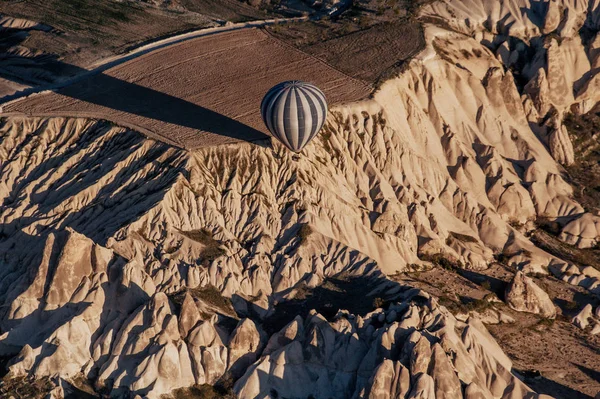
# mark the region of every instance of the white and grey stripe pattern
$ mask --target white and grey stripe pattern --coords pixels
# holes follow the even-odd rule
[[[287,147],[294,152],[299,152],[308,142],[314,138],[324,124],[327,113],[327,106],[326,99],[322,91],[312,84],[300,81],[287,81],[279,84],[270,89],[262,100],[261,107],[262,117],[269,131]]]

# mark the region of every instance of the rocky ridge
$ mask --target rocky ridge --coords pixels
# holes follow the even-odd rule
[[[299,396],[378,397],[537,397],[511,373],[512,364],[477,320],[459,321],[427,294],[391,282],[384,276],[429,265],[428,257],[440,254],[470,270],[484,270],[497,257],[524,272],[550,273],[598,293],[597,271],[576,266],[535,246],[522,229],[513,227],[541,216],[561,221],[561,239],[582,246],[596,243],[595,217],[574,200],[559,163],[570,163],[569,138],[561,134],[560,119],[566,110],[587,110],[592,97],[548,98],[543,73],[548,78],[557,61],[537,55],[539,67],[526,85],[520,84],[501,52],[502,43],[517,60],[525,50],[511,49],[513,41],[532,43],[538,37],[590,53],[577,39],[570,17],[553,30],[541,32],[531,19],[516,20],[513,2],[507,1],[497,10],[487,3],[470,4],[491,19],[451,17],[467,11],[456,2],[436,3],[422,10],[423,16],[445,21],[446,28],[430,25],[426,30],[429,45],[400,76],[385,83],[371,100],[334,107],[322,134],[297,157],[275,143],[237,144],[185,152],[98,120],[5,117],[0,128],[0,207],[1,354],[11,357],[10,375],[71,378],[82,375],[111,395],[137,394],[151,398],[194,384],[214,384],[228,373],[240,377],[233,388],[239,397]],[[341,274],[373,283],[372,298],[383,297],[388,305],[365,314],[341,310],[327,317],[317,312],[292,320],[280,331],[267,331],[267,320],[278,313],[278,304],[301,297],[303,291]],[[550,35],[557,29],[569,39],[559,43]],[[578,65],[565,46],[561,59]],[[488,46],[504,34],[506,38],[494,52]],[[594,12],[583,12],[585,23],[594,24]],[[544,30],[554,26],[549,10]],[[494,31],[513,17],[516,22]],[[532,67],[518,67],[520,75]]]

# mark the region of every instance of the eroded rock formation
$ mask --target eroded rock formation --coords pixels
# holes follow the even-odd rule
[[[552,318],[556,317],[556,310],[552,301],[546,292],[534,283],[532,279],[528,277],[522,272],[518,271],[506,290],[505,297],[506,303],[512,308],[518,311],[522,311],[534,313],[542,315],[543,317]]]
[[[595,269],[582,268],[537,248],[515,224],[527,224],[539,217],[559,220],[562,240],[585,247],[598,242],[597,216],[585,212],[563,177],[561,163],[573,162],[573,150],[561,120],[567,110],[584,111],[595,103],[596,39],[584,44],[576,33],[585,24],[597,26],[596,7],[550,3],[543,19],[534,4],[523,1],[442,1],[423,8],[422,16],[445,22],[452,30],[430,25],[426,29],[428,48],[412,60],[401,75],[384,83],[371,100],[333,107],[323,133],[298,156],[273,143],[229,145],[186,152],[102,122],[82,119],[7,117],[0,127],[0,328],[0,353],[12,356],[10,371],[16,376],[58,376],[68,379],[81,374],[117,396],[130,392],[151,398],[191,384],[213,384],[229,373],[239,378],[234,389],[241,398],[259,395],[361,397],[537,397],[511,373],[511,362],[478,320],[459,321],[432,297],[385,278],[413,266],[427,266],[426,257],[441,254],[472,270],[484,270],[497,257],[519,270],[507,299],[514,307],[552,317],[551,303],[522,273],[549,273],[598,293],[600,277]],[[367,280],[373,295],[386,299],[386,307],[363,314],[351,309],[326,316],[314,311],[307,316],[292,315],[283,328],[267,328],[280,313],[278,306],[339,275]],[[533,10],[530,17],[514,12],[523,7]]]

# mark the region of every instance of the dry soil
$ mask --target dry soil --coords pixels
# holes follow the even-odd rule
[[[261,98],[270,87],[281,81],[296,79],[313,82],[323,90],[330,104],[352,102],[368,96],[371,90],[370,85],[348,76],[318,59],[282,42],[259,29],[244,29],[201,37],[146,54],[53,93],[40,94],[4,106],[3,112],[39,115],[82,116],[107,120],[135,129],[160,140],[188,149],[230,143],[242,140],[252,141],[268,138],[259,111]]]

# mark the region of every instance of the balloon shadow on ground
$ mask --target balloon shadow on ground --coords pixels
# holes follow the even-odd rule
[[[43,59],[47,63],[42,67],[50,68],[64,80],[65,76],[74,77],[68,86],[62,87],[60,83],[50,81],[43,83],[40,87],[39,82],[29,81],[27,76],[20,76],[0,70],[0,77],[17,83],[34,85],[34,87],[0,98],[0,104],[47,89],[54,90],[58,93],[76,100],[93,104],[109,109],[163,122],[235,139],[250,142],[269,139],[270,137],[262,132],[236,120],[187,100],[134,83],[113,77],[102,72],[92,73],[85,69],[53,59],[49,60]],[[112,120],[109,112],[104,118],[102,108],[93,112],[100,119]],[[127,115],[120,115],[119,119],[127,125]],[[34,62],[27,57],[21,57],[23,62]],[[257,99],[257,114],[261,99]],[[156,132],[162,134],[169,138],[164,132]],[[56,110],[57,116],[62,110]],[[64,71],[62,77],[60,71]],[[120,121],[114,121],[117,125]]]
[[[249,141],[264,140],[270,137],[255,129],[236,120],[209,109],[177,97],[143,86],[100,73],[61,89],[57,93],[79,100],[111,109],[147,118],[240,140]]]

